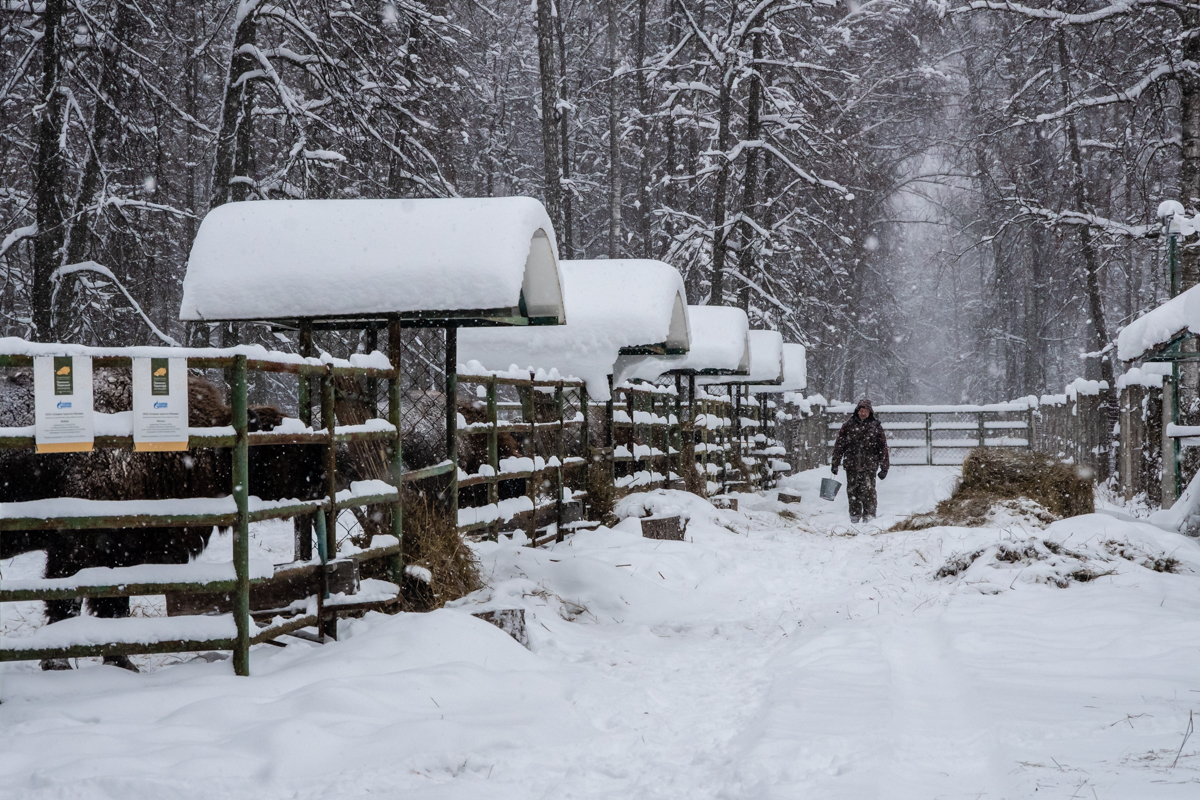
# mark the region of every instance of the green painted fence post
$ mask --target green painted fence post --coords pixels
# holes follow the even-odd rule
[[[498,439],[498,433],[497,382],[495,376],[488,376],[486,383],[486,411],[488,427],[487,440],[488,464],[494,473],[487,483],[487,504],[492,505],[498,504],[498,478],[499,474]],[[494,541],[498,537],[499,527],[499,517],[490,526],[491,537]]]
[[[232,456],[232,491],[237,509],[237,520],[233,532],[233,556],[236,579],[236,588],[233,605],[237,635],[233,657],[235,675],[249,676],[250,619],[249,614],[249,542],[248,519],[249,474],[248,453],[247,357],[237,354],[231,376],[231,396],[232,418],[236,441]]]
[[[334,441],[336,418],[333,375],[331,365],[327,365],[326,370],[320,381],[322,416],[322,423],[330,440],[326,448],[326,470],[328,505],[324,512],[325,526],[324,545],[327,559],[337,559],[337,519],[338,511],[336,507],[336,448]],[[336,640],[337,636],[337,617],[334,613],[327,619],[319,619],[319,628],[322,634]],[[328,572],[322,569],[321,587],[323,594],[328,594]]]
[[[396,371],[396,376],[388,380],[388,420],[395,430],[390,468],[390,477],[397,490],[397,500],[392,504],[391,533],[402,545],[403,517],[403,508],[401,498],[403,491],[403,474],[401,420],[401,383],[398,362],[391,364]],[[399,552],[391,558],[391,570],[393,582],[400,586],[403,578],[403,546]]]
[[[395,377],[389,382],[389,421],[395,428],[391,462],[391,476],[398,492],[397,499],[393,505],[391,527],[392,534],[400,544],[400,550],[393,558],[391,563],[394,582],[401,585],[404,567],[403,558],[403,501],[404,489],[403,485],[402,434],[402,350],[401,343],[402,327],[399,317],[389,317],[388,322],[388,356],[391,366],[395,371]]]
[[[558,425],[556,433],[556,454],[559,464],[555,471],[556,481],[555,511],[556,515],[556,542],[563,542],[563,468],[562,463],[565,458],[565,424],[564,417],[565,409],[563,384],[560,380],[555,387],[555,406]]]

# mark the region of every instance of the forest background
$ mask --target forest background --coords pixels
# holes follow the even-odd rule
[[[1116,365],[1110,344],[1121,326],[1170,295],[1157,204],[1177,197],[1193,212],[1200,197],[1200,15],[1195,6],[1159,0],[1100,2],[684,0],[273,0],[0,0],[0,335],[98,344],[280,342],[260,326],[181,325],[176,318],[188,251],[204,213],[225,202],[263,199],[531,195],[547,203],[564,258],[639,257],[664,259],[682,271],[692,303],[740,304],[755,322],[809,347],[810,392],[895,402],[987,402],[1056,390],[1076,376],[1111,379]],[[1184,247],[1181,286],[1200,281],[1200,254]]]

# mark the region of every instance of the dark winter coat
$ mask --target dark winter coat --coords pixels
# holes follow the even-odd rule
[[[836,439],[833,451],[831,464],[835,470],[844,464],[846,472],[872,472],[879,470],[886,473],[890,466],[889,452],[885,433],[882,425],[874,415],[870,400],[863,399],[859,402],[849,420],[843,424]],[[859,418],[858,410],[865,407],[870,413],[865,420]]]

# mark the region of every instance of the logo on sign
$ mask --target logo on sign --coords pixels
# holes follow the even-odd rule
[[[170,394],[169,387],[169,361],[165,358],[151,358],[151,396],[167,396]]]
[[[73,387],[73,357],[54,357],[53,361],[54,373],[54,395],[59,396],[70,396],[74,394]]]
[[[68,401],[60,401],[56,404],[58,409],[66,409],[72,407],[72,403]]]
[[[159,401],[154,403],[153,406],[154,409],[164,409],[168,407],[168,402]]]

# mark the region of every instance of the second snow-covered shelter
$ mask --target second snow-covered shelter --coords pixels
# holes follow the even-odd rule
[[[685,355],[623,355],[616,362],[614,374],[617,382],[637,379],[653,381],[666,374],[681,376],[748,376],[750,367],[749,321],[745,312],[735,307],[690,305],[688,311],[691,333],[691,347]]]
[[[513,366],[551,369],[583,379],[592,400],[607,400],[610,396],[609,380],[622,357],[661,357],[688,353],[693,339],[683,280],[677,270],[662,261],[639,259],[561,261],[567,324],[553,328],[464,331],[460,341],[462,361],[478,361],[487,369],[504,370]]]

